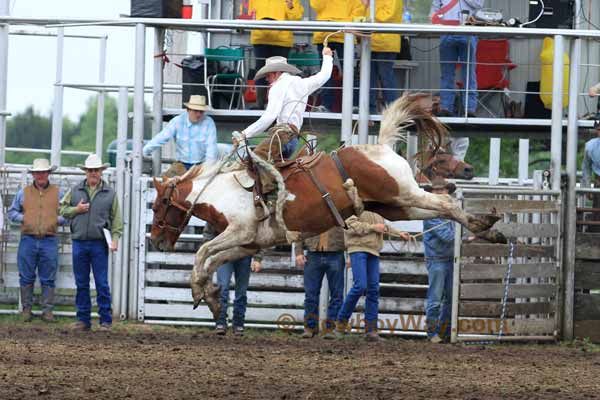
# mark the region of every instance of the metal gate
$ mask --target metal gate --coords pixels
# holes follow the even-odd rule
[[[466,211],[476,214],[488,213],[492,208],[502,215],[502,219],[494,226],[513,243],[511,258],[511,244],[493,244],[463,240],[470,234],[457,224],[455,247],[454,282],[452,320],[452,342],[487,340],[555,340],[560,333],[563,299],[561,289],[562,276],[561,259],[561,193],[554,191],[513,190],[496,188],[492,190],[478,189],[464,189],[458,191],[458,197]]]

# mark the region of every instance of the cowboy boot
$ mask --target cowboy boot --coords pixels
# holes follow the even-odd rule
[[[20,286],[20,291],[22,310],[22,317],[24,322],[32,322],[32,316],[33,294],[34,286],[32,285]]]
[[[55,288],[46,286],[42,286],[42,305],[43,309],[41,318],[46,322],[54,322],[53,309],[54,306]]]

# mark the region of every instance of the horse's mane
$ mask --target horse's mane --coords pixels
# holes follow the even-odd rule
[[[180,182],[193,181],[193,180],[211,176],[220,168],[219,173],[225,173],[244,169],[246,167],[239,161],[234,159],[230,161],[227,161],[231,154],[223,154],[220,158],[212,162],[196,165],[189,170],[180,178]]]
[[[417,93],[415,94],[405,94],[397,100],[391,104],[383,111],[381,124],[379,132],[379,143],[392,147],[398,141],[406,142],[407,138],[406,129],[412,125],[416,125],[417,130],[420,134],[424,134],[435,150],[442,146],[448,133],[446,126],[442,123],[427,110],[423,106],[422,101],[431,95],[424,93]]]

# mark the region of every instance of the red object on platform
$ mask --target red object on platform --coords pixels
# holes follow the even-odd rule
[[[182,8],[182,18],[185,19],[192,19],[193,10],[193,6],[191,5],[183,5]]]

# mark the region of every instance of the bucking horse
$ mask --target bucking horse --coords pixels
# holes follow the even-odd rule
[[[212,283],[212,275],[221,264],[254,254],[259,250],[289,242],[290,232],[300,232],[305,237],[320,234],[360,211],[350,189],[354,189],[364,209],[375,212],[389,220],[421,220],[440,217],[455,220],[477,235],[493,242],[506,241],[500,232],[490,229],[499,218],[493,210],[485,216],[474,216],[462,210],[457,202],[449,196],[429,193],[421,189],[415,180],[408,162],[392,150],[395,142],[406,139],[405,128],[414,125],[419,133],[441,137],[447,133],[445,127],[416,101],[414,95],[405,95],[394,102],[384,111],[379,133],[379,144],[345,146],[330,154],[318,153],[288,162],[279,171],[279,183],[278,212],[264,220],[257,220],[253,192],[242,183],[251,180],[242,162],[223,167],[223,162],[200,166],[178,179],[153,180],[157,193],[153,208],[154,214],[150,240],[158,250],[171,250],[192,214],[212,225],[219,234],[213,239],[203,244],[197,251],[191,277],[192,294],[195,309],[203,299],[216,319],[220,312],[219,287]]]

